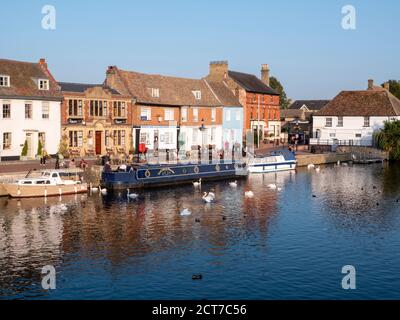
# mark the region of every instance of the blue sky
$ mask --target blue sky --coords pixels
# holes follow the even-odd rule
[[[106,1],[48,0],[44,1],[30,0],[4,0],[0,9],[0,57],[19,60],[34,61],[45,56],[56,79],[62,81],[98,83],[104,80],[107,65],[116,65],[123,69],[195,78],[202,77],[208,73],[209,62],[213,60],[229,60],[230,69],[259,75],[262,63],[269,63],[272,72],[283,84],[289,97],[296,99],[313,99],[332,98],[342,89],[365,89],[369,77],[380,83],[388,79],[400,79],[400,42],[397,35],[400,28],[400,2],[396,0],[373,1],[363,0],[296,1],[292,0],[267,1],[255,0],[240,1],[230,0],[198,0]],[[342,7],[349,3],[356,8],[357,30],[347,31],[341,28]],[[57,11],[56,30],[50,31],[41,28],[42,7],[47,4],[54,5]]]

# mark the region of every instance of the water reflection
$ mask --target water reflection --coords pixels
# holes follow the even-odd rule
[[[343,233],[360,253],[358,257],[361,262],[370,234],[382,238],[385,233],[399,229],[398,206],[400,169],[396,167],[376,166],[325,167],[318,173],[304,169],[293,172],[281,172],[276,174],[254,175],[247,180],[239,181],[237,188],[231,188],[227,182],[205,183],[198,189],[188,186],[157,190],[141,191],[138,199],[128,199],[126,192],[109,193],[106,197],[98,195],[16,201],[0,198],[0,296],[8,298],[36,297],[77,298],[135,298],[140,294],[140,298],[193,298],[197,288],[201,293],[200,298],[269,298],[265,288],[274,285],[280,288],[277,298],[296,297],[295,285],[303,288],[306,281],[314,281],[298,267],[312,262],[316,267],[336,259]],[[56,266],[59,282],[56,292],[44,292],[40,287],[40,268],[50,264]],[[181,278],[186,274],[197,273],[200,269],[215,281],[203,282],[204,287],[197,287]],[[202,199],[203,192],[212,190],[216,193],[216,203],[206,205]],[[385,246],[389,253],[395,243],[400,243],[398,237]],[[295,258],[297,268],[288,269],[293,273],[285,273],[285,266],[290,267]],[[254,198],[245,198],[245,191],[254,191]],[[180,216],[182,209],[189,209],[192,215]],[[283,190],[277,191],[267,187],[274,183]],[[77,284],[73,279],[83,273]],[[340,247],[341,256],[346,251]],[[314,288],[309,286],[311,295]]]

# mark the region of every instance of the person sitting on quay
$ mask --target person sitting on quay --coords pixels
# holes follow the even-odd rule
[[[110,161],[107,161],[105,165],[104,164],[103,172],[112,172],[112,167],[111,169]]]
[[[79,164],[79,166],[82,170],[86,170],[87,166],[87,162],[82,158]]]
[[[75,159],[72,159],[69,163],[69,168],[76,168],[76,166]]]

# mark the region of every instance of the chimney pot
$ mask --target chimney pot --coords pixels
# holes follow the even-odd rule
[[[368,82],[368,90],[372,90],[374,86],[374,80],[373,79],[369,79]]]
[[[228,61],[211,61],[210,63],[209,74],[209,78],[214,81],[221,81],[227,78],[228,74]]]
[[[270,85],[270,72],[269,65],[267,64],[262,64],[261,67],[261,79],[264,84],[268,86]]]
[[[390,82],[385,82],[384,85],[384,89],[387,89],[385,90],[390,91]]]

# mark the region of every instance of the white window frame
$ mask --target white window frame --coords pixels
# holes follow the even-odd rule
[[[196,100],[201,100],[201,91],[199,90],[195,90],[197,91],[192,91],[194,95]]]
[[[363,127],[367,127],[366,128],[370,127],[370,117],[368,116],[364,117],[363,118]]]
[[[226,121],[231,121],[231,110],[226,110]]]
[[[188,109],[187,107],[183,107],[181,110],[181,122],[187,122],[188,118],[187,120],[188,113]]]
[[[332,127],[333,123],[333,121],[332,117],[328,117],[326,118],[325,119],[325,127]]]
[[[3,132],[3,133],[2,137],[3,135],[2,149],[5,150],[10,150],[12,146],[12,132]],[[9,137],[7,140],[5,138],[6,133]],[[7,147],[5,147],[6,145],[6,141],[9,143],[7,143]]]
[[[43,102],[42,105],[42,120],[49,120],[50,118],[50,103],[48,102]]]
[[[193,118],[193,122],[198,122],[199,120],[199,115],[198,108],[193,108],[192,110]]]
[[[216,122],[217,112],[216,108],[212,108],[211,111],[211,120],[212,122]]]
[[[344,117],[343,116],[339,116],[338,119],[337,127],[343,127],[344,121]]]
[[[160,96],[160,92],[159,88],[151,88],[151,94],[153,98],[159,98]]]
[[[28,101],[26,101],[24,105],[24,107],[25,119],[29,120],[33,119],[33,103]],[[30,106],[30,117],[27,117],[27,106]]]
[[[1,118],[4,119],[11,119],[12,117],[11,102],[9,101],[3,101],[1,105],[2,105],[1,112]],[[9,106],[9,117],[4,117],[4,106],[7,105]]]
[[[151,121],[151,108],[147,107],[141,107],[140,120],[143,121]],[[141,119],[145,117],[146,117],[146,119]]]
[[[240,121],[241,119],[241,113],[238,109],[236,112],[236,121]]]
[[[50,88],[50,81],[47,79],[39,79],[38,82],[38,86],[39,90],[46,91],[48,91]]]
[[[0,75],[0,87],[10,87],[10,76],[4,75]]]
[[[174,121],[174,119],[175,113],[173,108],[166,108],[164,111],[164,120],[167,121]]]

